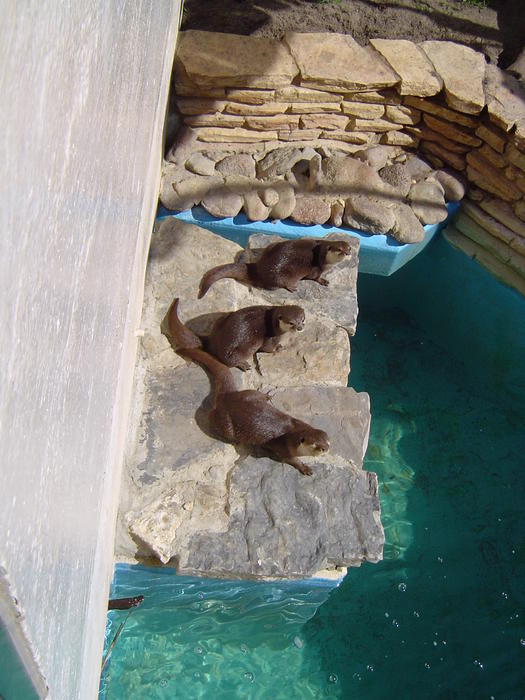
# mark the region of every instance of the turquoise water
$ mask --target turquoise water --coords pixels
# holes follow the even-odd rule
[[[235,584],[176,579],[147,571],[117,573],[115,595],[146,594],[145,603],[131,614],[114,649],[103,684],[106,700],[193,698],[354,698],[366,700],[444,698],[514,700],[525,697],[525,549],[523,519],[525,508],[525,411],[522,397],[493,402],[489,376],[472,383],[470,369],[432,340],[409,316],[397,309],[379,309],[362,297],[357,336],[352,340],[351,385],[371,395],[372,425],[365,467],[378,473],[386,542],[383,562],[351,570],[337,590],[289,588],[275,584]],[[107,636],[110,641],[126,613],[113,613]]]

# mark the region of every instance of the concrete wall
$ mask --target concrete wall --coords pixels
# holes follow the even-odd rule
[[[2,448],[0,510],[0,565],[25,618],[19,630],[32,650],[54,699],[94,698],[97,690],[109,586],[113,563],[113,543],[123,441],[129,403],[146,258],[158,190],[162,128],[180,7],[178,0],[97,0],[43,3],[39,0],[3,1],[0,29],[0,121],[2,125],[0,147],[0,330],[2,350],[0,364],[0,438]]]

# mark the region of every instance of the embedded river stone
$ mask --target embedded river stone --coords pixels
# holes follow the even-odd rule
[[[346,200],[346,204],[343,219],[344,223],[350,228],[376,234],[384,234],[388,233],[395,223],[394,215],[391,208],[387,202],[379,197],[373,197],[369,195],[359,194],[352,194]]]
[[[426,181],[421,181],[412,185],[408,197],[413,212],[424,225],[439,223],[447,219],[448,213],[443,194],[443,189],[438,182]]]

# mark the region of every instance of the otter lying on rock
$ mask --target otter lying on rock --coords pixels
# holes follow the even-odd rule
[[[202,277],[198,297],[202,298],[213,284],[220,279],[229,278],[260,288],[269,289],[285,288],[292,292],[297,290],[297,283],[301,280],[313,280],[324,286],[328,286],[328,281],[321,276],[328,268],[350,254],[349,242],[308,238],[277,242],[265,248],[259,259],[253,263],[234,263],[219,266],[211,269]]]
[[[305,475],[312,475],[312,470],[301,461],[300,457],[325,453],[329,447],[328,436],[324,431],[315,428],[275,408],[267,395],[255,390],[237,390],[232,373],[227,367],[199,347],[200,339],[186,327],[178,322],[170,326],[170,332],[178,354],[203,366],[212,375],[214,386],[214,399],[213,406],[208,415],[210,427],[223,440],[261,449],[277,460],[289,464]]]
[[[304,311],[301,307],[293,305],[283,306],[252,306],[228,313],[217,320],[208,336],[197,336],[183,325],[178,318],[178,298],[173,301],[168,312],[168,326],[170,334],[173,338],[178,337],[186,348],[194,347],[206,350],[228,367],[237,367],[243,371],[251,368],[249,361],[258,352],[272,353],[281,349],[280,340],[287,331],[299,331],[303,329],[305,317]]]

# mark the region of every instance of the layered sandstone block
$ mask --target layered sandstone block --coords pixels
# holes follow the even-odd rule
[[[514,218],[525,222],[525,88],[515,77],[486,62],[483,54],[452,42],[373,39],[365,48],[348,35],[288,32],[281,41],[203,32],[181,32],[175,65],[175,87],[182,128],[164,167],[161,200],[166,207],[179,210],[201,203],[215,216],[232,216],[242,210],[251,220],[289,216],[301,224],[324,223],[386,233],[403,242],[420,240],[405,206],[411,207],[420,224],[430,223],[421,206],[412,206],[416,198],[385,181],[381,170],[394,166],[401,171],[416,150],[431,167],[431,171],[411,177],[412,185],[425,181],[416,192],[437,192],[432,184],[450,175],[464,185],[469,184],[478,200],[504,202]],[[354,157],[370,165],[380,177],[367,193],[351,179],[336,189],[329,184],[332,159]],[[379,146],[388,157],[376,168]],[[379,217],[370,221],[370,207],[380,210]],[[285,165],[267,170],[268,159]],[[365,202],[355,199],[356,194],[370,198]],[[409,220],[413,230],[404,235]],[[451,189],[460,192],[461,183]]]

